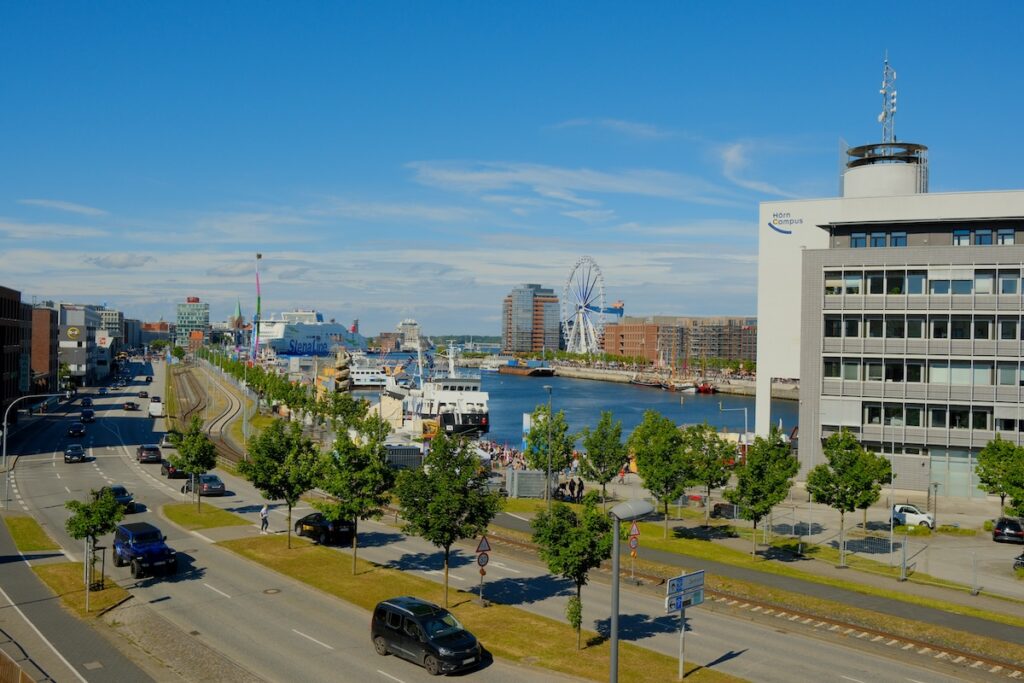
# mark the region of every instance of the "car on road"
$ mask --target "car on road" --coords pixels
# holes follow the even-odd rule
[[[315,512],[304,517],[295,522],[294,531],[297,536],[304,536],[315,540],[322,545],[333,544],[350,546],[355,527],[352,521],[344,520],[334,521],[328,520],[321,512]]]
[[[161,400],[160,396],[153,395],[155,396],[150,397],[150,402],[153,403],[159,403],[162,401]]]
[[[113,495],[116,501],[123,506],[126,512],[131,513],[135,512],[137,508],[133,496],[124,485],[112,485],[103,487],[96,492],[96,497],[102,496],[104,492],[109,490]]]
[[[1024,570],[1024,553],[1014,558],[1014,563],[1013,567],[1015,571],[1018,570]]]
[[[118,525],[114,533],[113,548],[113,564],[119,567],[130,566],[132,577],[138,579],[147,574],[153,574],[160,570],[173,574],[177,568],[176,552],[166,545],[166,538],[157,527],[144,521]]]
[[[86,453],[84,447],[80,444],[74,443],[67,446],[64,451],[64,463],[83,462],[86,457]]]
[[[84,437],[86,433],[85,425],[80,422],[74,422],[68,427],[67,434],[70,437]]]
[[[163,448],[173,448],[175,447],[170,433],[165,433],[161,438],[159,445]]]
[[[993,541],[1004,541],[1024,543],[1024,522],[1020,519],[1008,517],[1001,517],[996,522],[992,529]]]
[[[84,423],[89,423],[94,421],[95,417],[95,413],[93,409],[89,408],[82,408],[80,415],[80,421]]]
[[[189,474],[177,468],[166,459],[162,459],[160,471],[161,476],[165,476],[170,479],[187,478]]]
[[[371,623],[371,638],[376,652],[381,655],[393,654],[423,666],[432,675],[445,674],[479,666],[482,655],[482,648],[475,636],[463,628],[460,622],[448,611],[434,604],[414,597],[404,596],[389,599],[378,603],[374,610]]]
[[[137,411],[139,408],[139,403],[131,401],[127,401],[123,403],[123,410],[128,411]]]
[[[226,489],[224,483],[217,475],[207,474],[199,474],[196,486],[200,496],[224,496]],[[181,490],[182,493],[191,493],[193,485],[193,478],[188,478]]]
[[[934,527],[934,519],[931,513],[924,512],[912,504],[895,504],[892,510],[891,522],[893,525],[906,526],[923,526],[930,529]]]
[[[84,407],[90,407],[94,404],[93,403],[92,399],[89,397],[84,397],[81,401],[81,406]]]
[[[149,396],[148,392],[144,390],[138,392],[138,398],[148,398]]]
[[[710,517],[714,518],[729,519],[739,519],[739,509],[737,505],[730,503],[717,503],[714,504],[710,513]]]
[[[150,375],[151,376],[146,376],[145,380],[147,384],[152,382],[153,381],[153,377]]]
[[[137,462],[142,463],[159,463],[162,459],[161,451],[158,445],[154,444],[146,444],[138,446],[136,453]]]
[[[105,395],[109,392],[108,391],[107,387],[100,387],[97,392],[101,395]]]

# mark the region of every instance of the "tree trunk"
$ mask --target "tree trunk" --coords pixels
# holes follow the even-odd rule
[[[193,474],[192,486],[193,490],[193,495],[195,496],[197,504],[197,512],[201,514],[201,498],[199,495],[197,476]]]
[[[845,558],[846,548],[844,531],[845,532],[844,524],[845,520],[845,511],[840,510],[840,531],[839,535],[840,539],[840,567],[846,567]]]
[[[753,520],[752,543],[752,556],[756,557],[756,540],[757,520]]]
[[[576,624],[576,649],[579,651],[581,648],[581,624]],[[577,589],[577,602],[580,606],[580,612],[582,617],[581,587],[578,583],[576,587]]]
[[[664,509],[664,531],[663,538],[667,540],[668,534],[668,520],[669,506],[669,502],[667,499],[663,501]]]
[[[710,497],[711,489],[710,485],[706,488],[707,494],[705,500],[705,528],[710,528]]]
[[[1005,493],[1000,493],[1000,516],[1003,516],[1004,511],[1005,499],[1007,494]]]
[[[352,571],[353,577],[356,573],[357,563],[357,540],[358,520],[354,520],[352,542]]]
[[[444,594],[445,608],[447,609],[449,604],[448,599],[449,575],[449,560],[450,546],[445,546],[444,551]]]
[[[867,528],[867,508],[866,506],[863,510],[863,522],[862,527],[866,532]]]
[[[601,487],[602,485],[602,501],[603,511],[607,511],[606,488],[606,483],[602,481]]]
[[[292,506],[291,502],[286,501],[288,510],[287,517],[287,545],[288,549],[291,549],[292,515]]]

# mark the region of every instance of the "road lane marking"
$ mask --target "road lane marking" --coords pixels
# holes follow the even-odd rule
[[[226,598],[230,599],[231,596],[224,592],[206,583],[202,584],[207,588],[217,593]]]
[[[61,476],[59,472],[56,472],[56,475],[58,479],[61,479]]]
[[[66,491],[66,492],[70,494],[71,492],[70,488],[66,486],[64,487]]]
[[[335,648],[312,637],[295,629],[292,629],[293,632],[315,643],[320,645],[325,648],[330,650],[334,650]]]
[[[905,679],[911,683],[924,683],[921,681],[919,681],[915,679],[909,678]]]
[[[512,513],[504,513],[510,516],[525,522],[529,522],[530,520],[529,519],[519,515]]]
[[[411,554],[414,552],[407,548],[396,544],[392,544],[391,547],[394,549],[407,554]]]
[[[377,670],[377,672],[390,679],[397,682],[398,683],[404,683],[404,681],[381,670]]]
[[[208,543],[213,544],[214,542],[213,540],[200,533],[196,531],[192,531],[191,533]]]
[[[77,670],[38,629],[33,622],[29,620],[19,607],[15,604],[4,590],[0,586],[0,594],[31,628],[36,634],[57,656],[81,683],[89,683]]]
[[[490,564],[493,566],[512,573],[518,574],[522,573],[520,570],[512,568],[508,566],[503,563],[497,562],[491,562]]]

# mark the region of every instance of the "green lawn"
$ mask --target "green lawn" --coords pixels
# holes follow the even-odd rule
[[[251,525],[251,522],[240,516],[223,510],[209,503],[203,504],[198,512],[194,503],[166,504],[162,508],[163,514],[174,523],[187,529],[194,530],[228,526]]]
[[[60,550],[60,547],[32,517],[20,515],[5,515],[4,520],[19,552],[31,552],[53,550]]]
[[[105,588],[101,591],[92,591],[89,596],[89,612],[85,612],[85,592],[83,582],[84,566],[80,563],[66,562],[62,563],[41,565],[31,567],[38,577],[59,597],[62,603],[80,617],[93,615],[120,602],[128,597],[129,593],[107,576],[105,582]]]

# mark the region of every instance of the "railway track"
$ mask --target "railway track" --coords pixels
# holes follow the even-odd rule
[[[239,398],[222,387],[219,381],[212,381],[217,389],[227,397],[227,404],[215,417],[204,421],[204,430],[214,444],[219,459],[231,464],[239,462],[244,455],[240,449],[233,445],[227,435],[230,424],[241,411],[241,402]],[[187,368],[183,371],[175,374],[175,381],[180,404],[189,406],[181,413],[180,423],[185,424],[194,416],[202,416],[211,402],[201,382],[195,375],[192,368]]]

